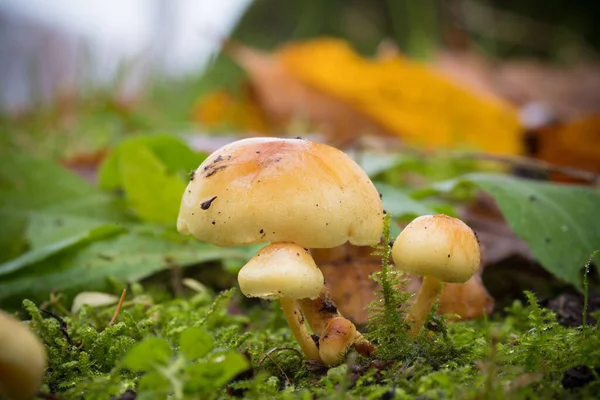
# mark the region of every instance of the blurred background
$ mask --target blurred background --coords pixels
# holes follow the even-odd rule
[[[190,254],[173,228],[188,173],[206,154],[235,139],[252,136],[306,137],[339,146],[356,158],[382,191],[385,206],[397,220],[393,234],[415,216],[434,212],[459,216],[477,230],[485,252],[483,278],[498,303],[522,296],[522,290],[533,288],[550,296],[557,281],[539,265],[540,255],[555,259],[546,246],[563,241],[568,254],[574,253],[563,220],[543,217],[561,237],[536,242],[539,228],[528,224],[517,236],[507,224],[494,198],[471,190],[451,191],[447,183],[433,191],[429,184],[481,171],[501,171],[551,181],[570,181],[597,187],[600,181],[600,12],[597,2],[489,0],[253,0],[130,0],[116,5],[96,0],[0,0],[0,151],[0,202],[3,227],[0,231],[0,273],[21,284],[0,283],[0,298],[33,292],[34,283],[42,289],[87,289],[112,274],[123,280],[136,280],[173,266],[196,264],[202,257]],[[592,239],[579,241],[583,248],[575,260],[550,269],[553,273],[570,270],[567,282],[576,285],[598,235],[597,225],[582,211]],[[121,224],[136,221],[129,233],[107,241],[92,234],[101,221]],[[528,214],[536,198],[518,185],[512,189],[523,197],[512,207]],[[90,182],[76,182],[48,164],[37,164],[32,158],[68,167]],[[133,239],[145,246],[135,267],[127,268]],[[111,196],[101,208],[92,197],[83,205],[71,199],[91,193]],[[95,245],[124,251],[110,257],[111,271],[106,271],[104,252],[95,254]],[[77,268],[89,268],[70,253],[96,266],[97,275],[82,280]],[[171,231],[158,237],[148,237],[146,223]],[[579,211],[583,196],[572,196],[564,204]],[[156,240],[169,251],[169,260],[157,251]],[[138,142],[124,142],[129,152],[119,151],[122,140],[142,137]],[[180,138],[198,153],[165,138]],[[73,241],[45,251],[65,237]],[[218,253],[227,268],[230,254]],[[70,245],[91,242],[95,243],[72,250]],[[127,203],[113,211],[113,200]],[[42,273],[52,277],[45,282],[36,276]],[[381,263],[375,259],[370,268],[377,269]],[[60,258],[44,258],[58,251]],[[147,183],[149,169],[156,174]]]
[[[575,149],[557,159],[555,144],[540,144],[539,131],[553,124],[585,120],[588,128],[597,124],[592,117],[600,107],[600,75],[597,61],[600,43],[599,10],[594,1],[556,1],[550,6],[544,1],[436,0],[417,2],[406,0],[303,1],[247,0],[200,1],[184,0],[133,0],[111,8],[101,1],[1,0],[0,5],[0,99],[2,142],[57,159],[103,150],[126,135],[153,130],[178,134],[274,134],[325,133],[327,140],[342,147],[356,142],[356,138],[375,132],[421,146],[463,145],[499,153],[534,153],[553,162],[577,164],[583,168],[597,170],[596,153],[582,155]],[[498,149],[474,137],[459,141],[450,131],[469,131],[475,136],[508,135]],[[389,115],[403,110],[409,115],[422,114],[422,119],[437,118],[446,128],[432,127],[403,115]],[[497,132],[481,122],[465,123],[481,114],[501,127]],[[387,67],[376,62],[391,58],[417,63]],[[439,111],[456,103],[465,104],[464,110]],[[290,49],[294,43],[313,44],[312,49]],[[585,143],[598,140],[598,134],[585,133]],[[394,94],[381,94],[380,87],[393,87]],[[373,82],[374,94],[359,82]]]

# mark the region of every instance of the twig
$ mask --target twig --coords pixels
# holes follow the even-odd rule
[[[596,185],[600,184],[600,175],[596,173],[582,170],[576,168],[552,164],[544,161],[522,156],[503,156],[484,153],[458,152],[451,152],[452,157],[457,158],[462,158],[497,162],[512,166],[526,168],[543,172],[558,173],[575,178],[583,180],[591,184]]]
[[[266,357],[270,355],[275,352],[282,351],[286,350],[296,352],[299,358],[303,358],[302,354],[296,349],[287,347],[278,347],[270,350],[260,359],[256,367],[260,367],[264,361]]]
[[[584,286],[584,302],[582,312],[582,326],[585,328],[587,325],[588,303],[589,293],[588,276],[590,269],[590,265],[600,250],[597,250],[592,253],[589,260],[586,264],[584,268],[583,284]]]
[[[297,349],[285,347],[281,347],[283,348],[273,348],[263,355],[257,364],[257,367],[260,367],[266,358],[267,358],[273,362],[273,363],[280,371],[284,376],[286,380],[288,385],[291,385],[291,381],[287,375],[279,365],[271,356],[271,354],[275,352],[287,350],[296,352],[299,357],[302,358],[302,355]]]
[[[126,288],[124,288],[112,318],[111,319],[109,323],[109,326],[113,325],[117,318],[119,314],[123,304],[126,294]]]
[[[69,350],[71,350],[73,344],[71,339],[68,333],[67,327],[68,327],[66,322],[59,316],[45,309],[41,308],[38,309],[43,313],[48,315],[58,321],[59,323],[60,328],[61,332],[67,341],[69,345]]]

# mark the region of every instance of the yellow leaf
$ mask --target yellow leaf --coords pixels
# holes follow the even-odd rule
[[[194,105],[193,114],[193,119],[198,122],[212,129],[225,126],[229,128],[239,129],[246,132],[264,133],[268,133],[270,129],[261,109],[247,92],[236,98],[225,91],[215,91],[203,97]]]
[[[575,120],[560,124],[555,124],[531,133],[537,138],[537,148],[533,155],[542,160],[554,164],[573,167],[600,174],[600,113],[582,116]],[[564,176],[559,180],[565,180]]]
[[[523,151],[522,134],[517,112],[512,106],[498,99],[478,96],[450,81],[425,65],[399,57],[388,57],[373,60],[362,58],[346,42],[336,39],[319,39],[309,42],[288,44],[276,53],[288,72],[311,87],[347,103],[368,116],[385,128],[412,144],[432,148],[456,146],[477,149],[499,154],[518,154]]]

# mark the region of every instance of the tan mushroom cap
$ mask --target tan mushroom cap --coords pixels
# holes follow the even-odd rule
[[[24,324],[0,310],[0,395],[12,400],[24,400],[33,398],[42,384],[46,365],[46,352],[44,346],[35,334]]]
[[[282,297],[293,299],[317,298],[324,285],[324,278],[322,273],[315,263],[308,250],[291,243],[277,243],[264,247],[238,272],[238,281],[242,292],[248,297],[256,297],[268,299],[274,299]]]
[[[480,248],[474,232],[461,220],[444,215],[425,215],[417,218],[405,227],[396,240],[392,249],[392,255],[395,263],[398,268],[410,274],[421,276],[431,276],[443,282],[456,283],[464,283],[472,277],[480,263]]]
[[[251,138],[234,142],[221,148],[208,157],[197,169],[183,196],[177,226],[180,233],[192,235],[201,240],[221,246],[228,246],[267,242],[292,242],[308,248],[330,248],[349,242],[356,245],[373,245],[379,242],[383,227],[383,206],[377,190],[365,172],[348,156],[339,150],[327,145],[299,139]]]

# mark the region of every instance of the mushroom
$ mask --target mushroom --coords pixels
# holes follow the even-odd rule
[[[0,397],[4,396],[10,400],[21,400],[32,399],[38,391],[43,381],[47,361],[45,347],[35,334],[23,323],[4,312],[0,311]]]
[[[318,296],[324,285],[323,275],[307,250],[293,243],[276,243],[264,247],[239,271],[238,280],[242,292],[248,297],[256,297],[266,299],[279,299],[282,309],[294,336],[309,359],[319,359],[319,353],[316,345],[304,323],[304,318],[293,301],[304,298],[314,298]]]
[[[294,244],[303,248],[332,248],[348,242],[358,245],[374,245],[379,243],[383,225],[383,207],[377,190],[364,171],[346,154],[331,146],[300,139],[250,138],[237,141],[220,148],[208,157],[192,175],[191,181],[183,195],[177,226],[180,233],[192,235],[201,240],[220,246],[229,246],[268,242]],[[303,315],[296,300],[290,304],[284,299],[284,312],[297,339],[303,348],[311,347],[304,343],[304,333],[291,316]],[[310,316],[322,329],[325,323],[318,324],[321,316]],[[315,301],[320,302],[317,292]]]
[[[420,216],[407,225],[394,242],[392,250],[392,256],[397,267],[407,273],[423,277],[422,285],[415,302],[407,315],[407,320],[412,324],[410,334],[414,337],[418,333],[439,293],[443,282],[454,283],[463,283],[469,280],[477,270],[480,262],[480,248],[474,232],[461,220],[441,214]]]
[[[328,322],[319,340],[319,355],[323,363],[330,366],[339,364],[343,356],[350,347],[356,342],[358,333],[354,324],[346,318],[340,317],[335,317]]]

